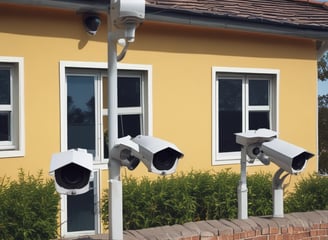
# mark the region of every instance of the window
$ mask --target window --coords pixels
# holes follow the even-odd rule
[[[92,189],[85,194],[74,196],[63,196],[62,201],[61,229],[63,235],[93,234],[100,232],[100,220],[99,209],[95,209],[100,198],[100,189],[101,169],[107,169],[108,157],[107,133],[108,123],[108,92],[107,63],[71,62],[62,61],[60,65],[61,79],[61,147],[63,151],[73,148],[83,148],[93,155],[94,171],[92,185]],[[118,64],[118,100],[117,118],[118,120],[118,137],[129,135],[133,137],[140,134],[151,134],[151,67],[143,65]]]
[[[0,157],[9,157],[24,156],[24,132],[23,125],[24,123],[23,116],[23,58],[5,57],[0,57]]]
[[[235,133],[262,128],[266,128],[276,130],[277,128],[276,91],[277,87],[278,71],[272,70],[250,69],[218,68],[213,68],[213,147],[213,164],[223,164],[239,162],[240,158],[240,145],[235,142]]]

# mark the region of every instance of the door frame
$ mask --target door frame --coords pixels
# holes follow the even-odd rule
[[[108,67],[107,62],[92,62],[70,61],[60,61],[59,65],[60,79],[60,151],[67,151],[67,82],[66,77],[67,69],[73,68],[82,70],[86,69],[106,71]],[[100,193],[102,192],[103,186],[101,186],[102,172],[101,170],[108,170],[108,161],[104,161],[100,162],[94,162],[94,170],[95,172],[94,177],[96,192],[94,199],[95,205],[95,231],[89,231],[67,232],[67,195],[61,195],[60,226],[61,237],[66,237],[101,233],[100,203]],[[147,135],[152,136],[153,123],[152,112],[152,65],[134,64],[122,64],[118,63],[118,70],[126,70],[145,71],[147,74],[147,85],[145,88],[145,98],[147,102],[147,112],[145,121],[147,122],[145,131]]]

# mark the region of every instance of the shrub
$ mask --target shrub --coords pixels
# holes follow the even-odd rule
[[[285,199],[285,212],[301,212],[317,210],[328,210],[328,177],[320,176],[315,173],[311,173],[308,177],[302,179],[295,184],[295,191],[288,193]]]
[[[240,175],[229,170],[226,170],[215,173],[207,172],[191,172],[187,174],[178,174],[167,177],[160,177],[152,181],[147,178],[143,178],[139,181],[133,177],[123,178],[123,219],[124,229],[138,229],[164,225],[181,224],[186,222],[203,220],[227,218],[231,219],[237,217],[238,210],[237,187],[240,179]],[[249,202],[249,215],[269,215],[272,211],[271,178],[270,174],[264,174],[261,173],[248,176]],[[102,219],[105,225],[108,226],[108,191],[106,190],[103,195],[102,206]]]
[[[35,176],[27,174],[27,176],[21,169],[18,175],[18,179],[12,181],[7,177],[0,178],[0,239],[11,240],[27,240],[31,239],[36,240],[42,240],[54,238],[57,236],[57,214],[58,210],[59,196],[55,191],[54,181],[50,180],[43,180],[41,171]]]
[[[269,173],[264,173],[260,172],[262,173],[257,173],[247,176],[248,192],[248,214],[251,216],[257,216],[272,215],[273,211],[272,194],[272,175]]]

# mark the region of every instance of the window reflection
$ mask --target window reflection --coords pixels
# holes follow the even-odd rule
[[[220,79],[219,82],[219,145],[219,152],[225,152],[240,151],[240,145],[236,144],[235,139],[234,133],[242,131],[242,80]]]
[[[68,149],[77,148],[82,148],[87,149],[89,153],[94,153],[95,149],[95,118],[94,83],[94,76],[67,76],[67,111],[68,133]]]

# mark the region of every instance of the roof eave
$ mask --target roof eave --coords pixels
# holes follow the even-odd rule
[[[270,34],[296,37],[312,39],[322,41],[328,40],[328,30],[322,29],[307,28],[288,25],[280,24],[276,24],[264,22],[256,21],[247,21],[244,19],[236,19],[229,17],[225,16],[221,17],[188,12],[172,11],[165,10],[152,7],[147,7],[146,14],[146,20],[158,22],[163,22],[187,25],[199,26],[206,27],[215,28],[228,29],[251,32]]]
[[[272,34],[307,38],[322,41],[328,41],[328,30],[322,29],[300,28],[294,26],[279,24],[270,24],[258,21],[245,21],[245,19],[241,19],[237,20],[230,17],[222,17],[205,15],[186,11],[181,11],[165,9],[155,6],[146,5],[146,20],[160,22],[177,23],[175,24],[192,25],[206,27],[229,29],[252,32]],[[10,0],[0,0],[0,3],[6,3],[38,6],[76,11],[89,11],[102,12],[106,13],[108,9],[109,0],[93,0],[91,5],[91,0]]]

